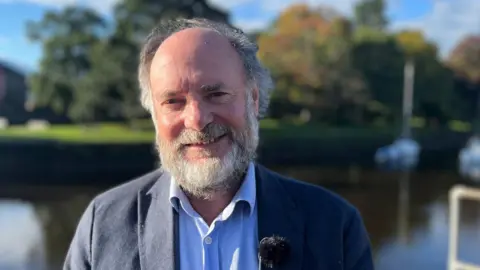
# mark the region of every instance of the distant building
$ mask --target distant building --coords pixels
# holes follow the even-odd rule
[[[28,114],[25,108],[25,104],[27,97],[27,86],[25,80],[25,74],[9,65],[0,61],[0,118],[7,118],[11,124],[24,123],[28,118]]]

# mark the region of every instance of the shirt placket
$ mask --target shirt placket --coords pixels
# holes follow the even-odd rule
[[[220,270],[219,263],[219,245],[218,229],[219,231],[218,224],[219,226],[217,219],[212,223],[212,227],[208,229],[207,233],[205,235],[202,239],[202,243],[204,258],[204,265],[203,270]]]

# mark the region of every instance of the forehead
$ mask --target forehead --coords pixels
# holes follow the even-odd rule
[[[181,83],[180,81],[188,80],[190,84],[201,83],[212,84],[210,83],[238,84],[244,81],[244,73],[243,64],[239,55],[227,39],[212,30],[200,28],[193,28],[180,31],[167,38],[157,50],[151,64],[150,71],[150,78],[153,89],[155,85],[168,85]]]

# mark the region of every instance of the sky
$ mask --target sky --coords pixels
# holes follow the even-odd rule
[[[390,21],[390,30],[395,31],[411,28],[421,29],[428,39],[438,44],[442,56],[446,56],[456,43],[468,34],[480,34],[480,0],[387,0],[387,14]],[[107,15],[111,13],[112,7],[118,0],[0,0],[0,59],[9,62],[13,65],[28,70],[33,70],[37,68],[42,55],[42,49],[40,44],[33,44],[26,38],[26,21],[39,21],[46,10],[59,9],[68,5],[86,5],[93,8],[102,14]],[[325,6],[333,8],[346,16],[352,16],[354,4],[361,0],[206,0],[213,5],[228,11],[234,24],[246,30],[256,30],[266,26],[284,9],[293,3],[305,3],[314,7],[319,6]]]

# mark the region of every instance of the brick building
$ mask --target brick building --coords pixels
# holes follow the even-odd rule
[[[28,114],[25,108],[25,103],[27,99],[27,87],[25,79],[25,74],[19,70],[4,62],[0,61],[0,117],[8,119],[11,124],[24,123],[28,118]]]

